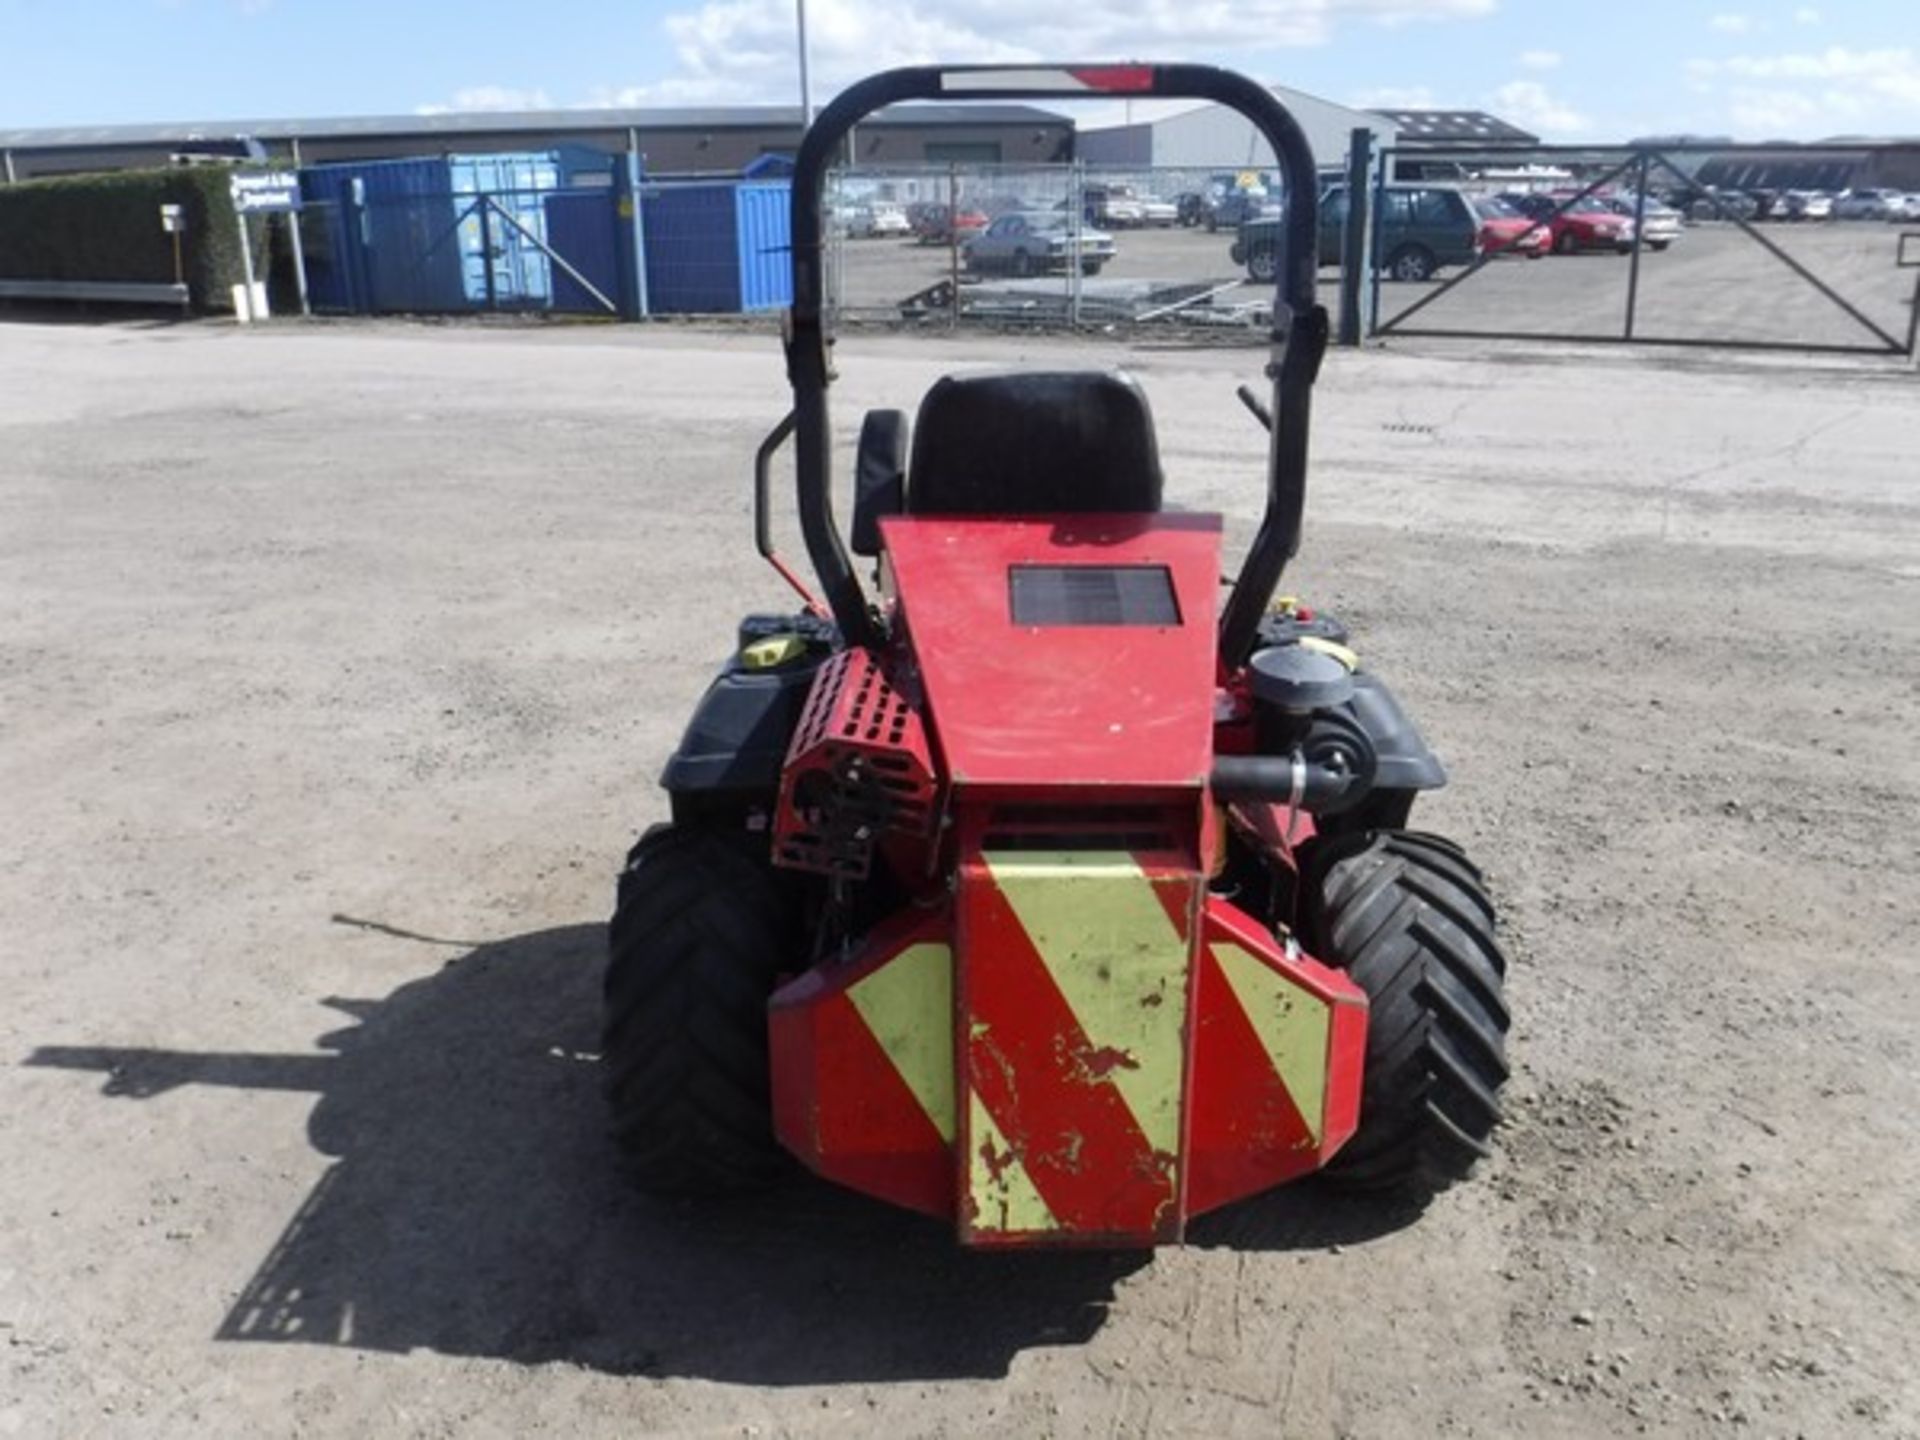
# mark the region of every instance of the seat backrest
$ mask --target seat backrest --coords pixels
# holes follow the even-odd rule
[[[1018,514],[1159,511],[1163,482],[1151,412],[1138,384],[1123,372],[1022,372],[941,378],[924,397],[915,423],[905,506],[911,514]]]

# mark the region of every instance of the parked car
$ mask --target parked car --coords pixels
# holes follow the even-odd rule
[[[1920,222],[1920,192],[1904,194],[1901,198],[1901,204],[1893,208],[1889,216],[1890,220],[1896,223]]]
[[[912,230],[905,211],[901,206],[887,202],[871,202],[836,209],[836,217],[844,216],[845,233],[856,238],[902,237],[911,234]]]
[[[1172,226],[1178,222],[1179,212],[1176,204],[1152,198],[1126,184],[1093,184],[1084,188],[1085,216],[1089,223],[1112,229],[1151,226]]]
[[[1551,232],[1496,194],[1480,194],[1469,197],[1469,202],[1479,218],[1478,248],[1484,253],[1538,259],[1546,254],[1551,244]]]
[[[1374,251],[1383,275],[1401,281],[1425,281],[1444,266],[1470,264],[1478,253],[1481,221],[1461,191],[1435,185],[1393,184],[1377,194],[1380,203],[1374,214]],[[1249,220],[1241,225],[1229,255],[1236,264],[1244,264],[1253,279],[1267,284],[1276,277],[1281,220],[1274,217]],[[1347,187],[1336,184],[1322,194],[1319,207],[1318,264],[1327,265],[1341,262],[1348,207]]]
[[[1896,211],[1904,212],[1906,197],[1901,191],[1868,187],[1847,190],[1833,200],[1832,215],[1835,219],[1887,220],[1894,217]]]
[[[1278,181],[1264,171],[1221,172],[1210,178],[1204,201],[1204,221],[1209,232],[1238,227],[1249,221],[1279,216],[1281,209]]]
[[[1070,217],[1060,211],[1024,210],[999,215],[986,229],[961,244],[962,260],[971,273],[1001,273],[1024,276],[1067,270],[1077,260],[1083,274],[1094,275],[1117,253],[1112,235],[1098,229],[1081,228],[1076,241]]]
[[[1791,190],[1785,193],[1785,218],[1794,221],[1819,221],[1833,218],[1833,197],[1824,191]]]
[[[1760,209],[1759,202],[1751,195],[1739,190],[1706,187],[1690,191],[1681,205],[1679,196],[1669,193],[1667,200],[1683,210],[1695,222],[1726,220],[1750,221],[1756,218]]]
[[[1663,251],[1683,234],[1684,220],[1680,211],[1657,200],[1650,195],[1645,197],[1644,210],[1640,209],[1639,199],[1633,192],[1616,192],[1602,198],[1611,210],[1632,220],[1638,213],[1641,242],[1653,251]]]
[[[947,244],[957,239],[963,241],[986,229],[990,223],[989,217],[975,206],[963,204],[954,212],[946,204],[930,203],[918,206],[909,214],[914,233],[923,244]]]
[[[1593,250],[1610,250],[1625,254],[1633,248],[1633,221],[1620,215],[1593,194],[1573,198],[1577,192],[1548,192],[1509,192],[1502,196],[1533,219],[1548,226],[1552,237],[1552,247],[1556,254],[1566,255]]]

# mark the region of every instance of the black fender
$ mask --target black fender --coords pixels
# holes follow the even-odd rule
[[[688,797],[724,798],[741,803],[773,802],[777,795],[785,757],[820,664],[832,653],[837,638],[829,626],[810,617],[753,617],[741,623],[741,650],[729,657],[704,693],[680,741],[660,777],[661,786],[678,801]],[[743,653],[748,645],[780,635],[795,635],[800,645],[793,657],[760,667],[749,665]]]
[[[1354,675],[1354,693],[1347,706],[1376,749],[1378,763],[1373,782],[1374,790],[1431,790],[1444,787],[1448,778],[1444,766],[1428,745],[1392,690],[1376,675],[1364,669]]]

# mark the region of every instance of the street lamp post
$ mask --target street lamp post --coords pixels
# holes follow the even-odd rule
[[[806,0],[796,0],[798,35],[800,89],[804,123],[810,127],[814,117],[810,91],[809,62],[806,20]]]

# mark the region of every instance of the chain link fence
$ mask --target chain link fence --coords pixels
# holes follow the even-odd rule
[[[1240,221],[1278,210],[1272,178],[1256,172],[1063,166],[947,165],[843,170],[831,175],[825,203],[829,304],[836,324],[955,328],[976,325],[1117,329],[1141,326],[1221,332],[1232,338],[1257,336],[1272,306],[1272,287],[1254,280],[1236,246]]]

